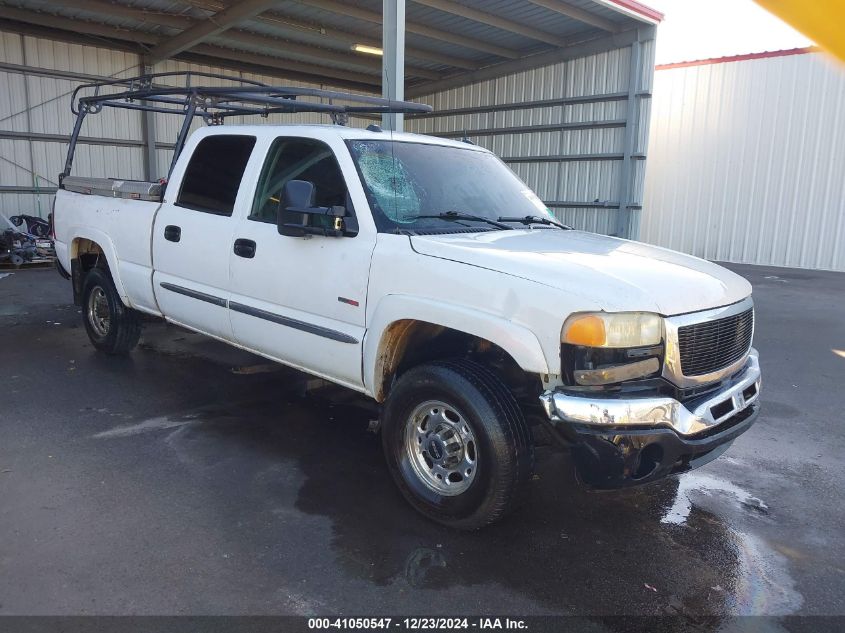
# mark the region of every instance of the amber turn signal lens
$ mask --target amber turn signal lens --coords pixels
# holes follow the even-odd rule
[[[600,347],[604,345],[606,340],[606,333],[604,321],[600,317],[592,315],[586,315],[570,321],[564,335],[565,342],[572,344],[593,347]]]
[[[580,346],[615,348],[626,348],[660,344],[663,332],[662,319],[657,314],[640,312],[614,313],[582,313],[571,316],[564,324],[561,335],[562,342]]]

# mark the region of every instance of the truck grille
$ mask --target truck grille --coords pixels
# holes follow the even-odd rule
[[[728,366],[744,357],[750,349],[753,329],[753,309],[720,319],[678,327],[678,338],[681,367],[684,376],[698,376],[717,371]]]

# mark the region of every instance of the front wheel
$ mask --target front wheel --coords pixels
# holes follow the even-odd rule
[[[129,353],[137,344],[140,337],[141,325],[138,313],[124,305],[108,272],[100,268],[93,268],[85,276],[82,298],[83,320],[87,334],[96,349],[114,355]]]
[[[530,431],[514,398],[505,385],[487,369],[473,362],[459,359],[429,363],[412,369],[402,375],[392,389],[384,410],[382,422],[382,441],[389,470],[405,498],[420,512],[440,523],[457,528],[471,530],[483,527],[500,519],[518,503],[531,476],[534,456]]]

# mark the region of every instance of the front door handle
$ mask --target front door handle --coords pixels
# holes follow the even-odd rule
[[[167,225],[164,230],[164,238],[169,241],[174,242],[179,242],[181,238],[181,229],[179,226],[171,225]]]
[[[233,249],[235,254],[241,257],[248,258],[252,258],[255,256],[256,248],[256,241],[240,238],[235,240]]]

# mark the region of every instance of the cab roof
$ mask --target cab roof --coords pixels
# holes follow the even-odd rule
[[[278,136],[282,134],[292,134],[321,139],[333,136],[344,140],[355,139],[407,142],[449,146],[464,149],[471,149],[487,153],[486,149],[463,141],[407,132],[394,132],[389,130],[375,131],[362,128],[349,127],[331,124],[268,124],[234,125],[227,125],[209,126],[196,131],[202,135],[229,134],[239,134],[254,135],[258,137],[269,136]]]

